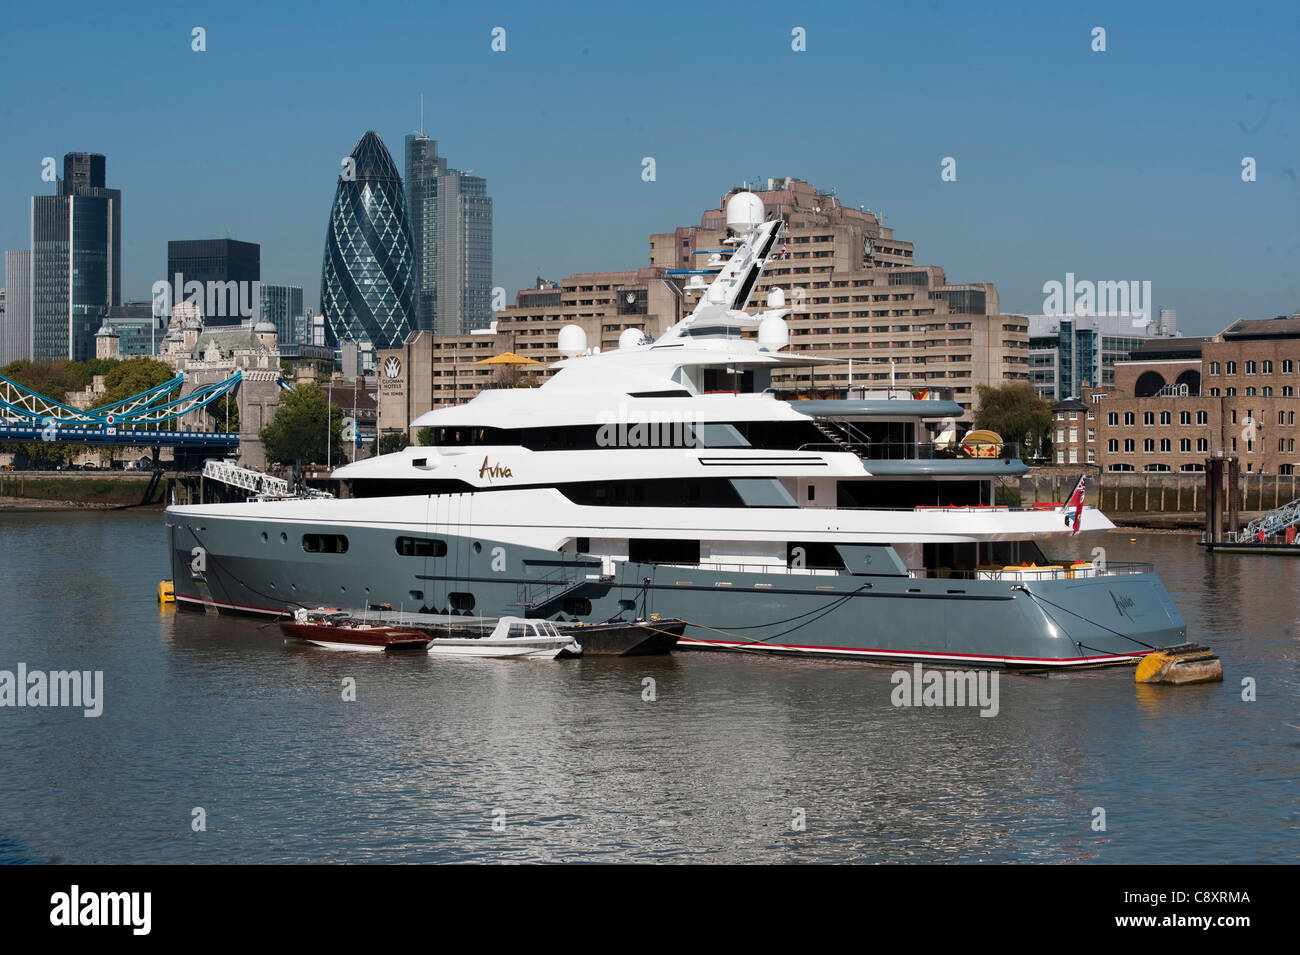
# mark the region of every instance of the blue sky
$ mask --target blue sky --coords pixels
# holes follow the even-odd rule
[[[419,94],[425,95],[425,127],[454,166],[486,176],[495,204],[495,282],[512,294],[535,278],[645,265],[649,234],[693,223],[732,183],[790,175],[836,191],[844,203],[882,210],[899,237],[916,243],[918,262],[944,266],[950,281],[994,281],[1006,311],[1041,311],[1044,281],[1150,279],[1156,306],[1177,307],[1184,332],[1210,334],[1237,317],[1266,317],[1300,308],[1300,4],[1220,4],[997,4],[744,3],[731,23],[722,4],[539,4],[317,3],[175,3],[9,5],[0,42],[0,249],[27,247],[30,194],[50,191],[39,179],[41,157],[82,149],[107,154],[109,185],[123,190],[124,294],[141,300],[164,271],[167,239],[229,237],[261,243],[263,281],[303,285],[308,305],[318,306],[321,251],[339,163],[366,129],[378,131],[401,166],[402,137],[418,125]],[[940,181],[940,161],[957,159],[957,181]],[[1257,182],[1240,179],[1244,156],[1257,159]],[[506,28],[506,52],[491,52],[491,30]],[[194,26],[206,29],[207,52],[190,50]],[[1095,26],[1106,28],[1106,53],[1089,48]],[[795,26],[806,29],[807,52],[790,49]],[[656,159],[656,182],[640,179],[644,156]]]

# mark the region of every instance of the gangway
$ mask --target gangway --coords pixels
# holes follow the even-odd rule
[[[1300,523],[1300,498],[1269,511],[1247,524],[1238,535],[1238,540],[1255,540],[1261,530],[1267,536],[1272,536]]]
[[[276,497],[291,497],[291,487],[287,480],[237,465],[225,460],[207,459],[204,464],[203,477],[247,491],[252,494]],[[334,496],[327,492],[305,487],[301,496],[317,498],[331,498]]]

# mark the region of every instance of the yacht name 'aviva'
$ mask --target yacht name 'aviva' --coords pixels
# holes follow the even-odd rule
[[[691,313],[655,342],[628,328],[617,350],[585,355],[582,329],[564,329],[558,370],[541,388],[486,390],[462,405],[431,410],[412,425],[431,429],[433,443],[339,467],[333,476],[350,481],[350,497],[168,507],[166,514],[177,601],[235,611],[280,614],[299,606],[375,604],[483,616],[515,615],[595,622],[652,612],[689,621],[680,646],[884,660],[916,659],[963,665],[1049,667],[1120,662],[1187,640],[1185,623],[1150,565],[1054,562],[1047,555],[1073,533],[1059,510],[994,506],[994,479],[1026,471],[1014,446],[933,440],[928,424],[958,417],[956,402],[907,398],[783,401],[770,391],[771,369],[815,365],[820,359],[788,353],[783,294],[773,289],[763,312],[744,311],[783,226],[752,193],[739,193],[727,205],[728,225],[742,240]],[[1081,540],[1095,539],[1114,526],[1098,510],[1085,506],[1076,525]]]

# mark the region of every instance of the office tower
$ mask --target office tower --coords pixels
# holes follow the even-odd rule
[[[375,347],[389,348],[403,341],[416,324],[417,283],[411,231],[401,177],[385,145],[375,132],[367,131],[351,152],[352,163],[340,174],[329,220],[322,266],[321,308],[324,313],[328,346],[344,341],[370,341]]]
[[[438,156],[437,142],[420,133],[406,135],[407,201],[412,224],[419,284],[418,327],[441,334],[459,334],[488,325],[492,317],[492,200],[486,193],[486,180],[449,167],[445,158]]]
[[[57,181],[55,195],[31,197],[31,250],[32,354],[36,360],[87,359],[95,356],[95,336],[108,309],[121,303],[121,192],[105,187],[105,158],[100,154],[68,153],[64,160],[64,176]]]
[[[1106,388],[1115,385],[1115,363],[1126,361],[1152,339],[1177,337],[1176,319],[1172,310],[1160,309],[1160,322],[1135,322],[1132,316],[1036,315],[1029,317],[1029,346],[1031,380],[1041,397],[1051,401],[1081,396],[1085,387]]]
[[[260,245],[231,239],[169,240],[166,279],[172,286],[172,305],[184,300],[194,300],[199,305],[205,326],[228,326],[253,322],[260,299],[252,284],[260,282]],[[200,286],[190,286],[190,282],[197,282]]]
[[[276,326],[279,341],[285,343],[302,343],[305,315],[303,307],[303,288],[294,286],[271,285],[261,284],[261,306],[259,319],[270,322]]]
[[[155,312],[152,301],[140,302],[127,302],[109,309],[106,320],[118,337],[118,352],[121,357],[156,355],[161,352],[166,329],[165,324]]]
[[[3,319],[0,323],[0,365],[32,357],[32,323],[30,289],[31,254],[29,250],[6,251],[6,274],[5,309]]]

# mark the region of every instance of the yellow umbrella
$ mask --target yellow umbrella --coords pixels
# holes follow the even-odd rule
[[[512,352],[507,352],[492,357],[479,360],[474,364],[497,365],[519,365],[540,364],[542,363],[533,359],[521,356]]]

